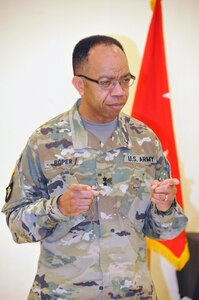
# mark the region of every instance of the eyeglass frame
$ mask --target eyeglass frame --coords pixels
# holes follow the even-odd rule
[[[119,82],[120,86],[124,87],[123,86],[122,84],[121,86],[121,83],[122,79],[117,80],[115,79],[110,79],[110,81],[114,82],[114,85],[108,88],[103,88],[101,84],[100,86],[100,80],[98,80],[94,79],[82,74],[78,74],[74,76],[81,77],[87,80],[95,83],[99,85],[102,89],[106,90],[110,90],[114,88],[117,82]],[[133,85],[134,81],[135,81],[136,77],[130,73],[127,75],[130,75],[130,79],[134,79],[133,80],[132,84],[125,88],[128,88]]]

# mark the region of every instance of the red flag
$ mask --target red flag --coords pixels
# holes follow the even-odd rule
[[[140,120],[150,127],[154,131],[161,141],[164,152],[171,165],[172,177],[180,179],[176,147],[173,126],[169,91],[167,73],[163,35],[161,1],[157,0],[155,6],[149,30],[139,77],[132,110],[132,116]],[[189,252],[185,232],[183,231],[179,236],[174,239],[164,242],[147,239],[148,248],[153,250],[161,254],[178,270],[182,269],[189,258]],[[183,208],[182,194],[180,186],[178,186],[177,197],[178,202]]]

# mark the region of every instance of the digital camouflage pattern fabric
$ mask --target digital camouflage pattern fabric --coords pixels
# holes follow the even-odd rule
[[[150,186],[153,179],[163,180],[171,175],[169,165],[162,152],[160,142],[151,130],[142,123],[122,113],[119,115],[117,128],[104,146],[93,134],[85,130],[78,112],[76,103],[71,110],[51,120],[36,130],[29,140],[18,162],[7,191],[7,196],[3,211],[7,216],[7,221],[14,239],[17,243],[34,242],[41,241],[41,251],[37,272],[28,300],[49,299],[54,300],[69,299],[87,300],[118,299],[156,299],[156,293],[147,267],[145,236],[156,239],[171,239],[180,233],[186,225],[187,219],[178,205],[175,201],[167,213],[158,212],[155,207],[150,201]],[[57,198],[73,183],[87,184],[101,192],[94,200],[89,211],[73,217],[65,216],[60,212],[57,206]]]

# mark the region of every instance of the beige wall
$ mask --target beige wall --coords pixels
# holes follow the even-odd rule
[[[80,39],[91,34],[110,34],[120,39],[124,44],[129,60],[132,73],[138,76],[139,69],[151,16],[149,0],[79,0],[75,1],[67,0],[0,0],[0,103],[1,153],[0,157],[1,175],[1,185],[0,194],[2,207],[5,196],[5,190],[16,161],[29,136],[35,128],[50,118],[71,107],[78,96],[71,84],[72,71],[71,64],[71,55],[74,44]],[[172,106],[181,175],[185,210],[189,218],[188,231],[199,231],[199,204],[198,197],[199,193],[198,176],[199,130],[198,118],[199,103],[198,60],[199,46],[199,0],[162,0],[165,39],[169,80],[172,97]],[[25,300],[35,274],[39,250],[39,244],[16,245],[13,241],[5,223],[4,217],[1,213],[0,241],[1,247],[0,263],[1,267],[0,298],[8,300],[18,299]],[[153,276],[158,290],[160,300],[167,300],[169,293],[161,272],[160,259],[153,255]],[[135,86],[133,87],[125,112],[130,113]],[[163,288],[163,292],[159,292],[159,287]]]

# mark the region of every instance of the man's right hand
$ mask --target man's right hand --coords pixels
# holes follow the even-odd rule
[[[91,204],[94,197],[99,195],[98,191],[92,189],[89,185],[77,184],[72,184],[63,195],[61,195],[58,199],[58,207],[61,212],[65,215],[72,216],[78,215],[78,214],[86,211],[89,210]]]

